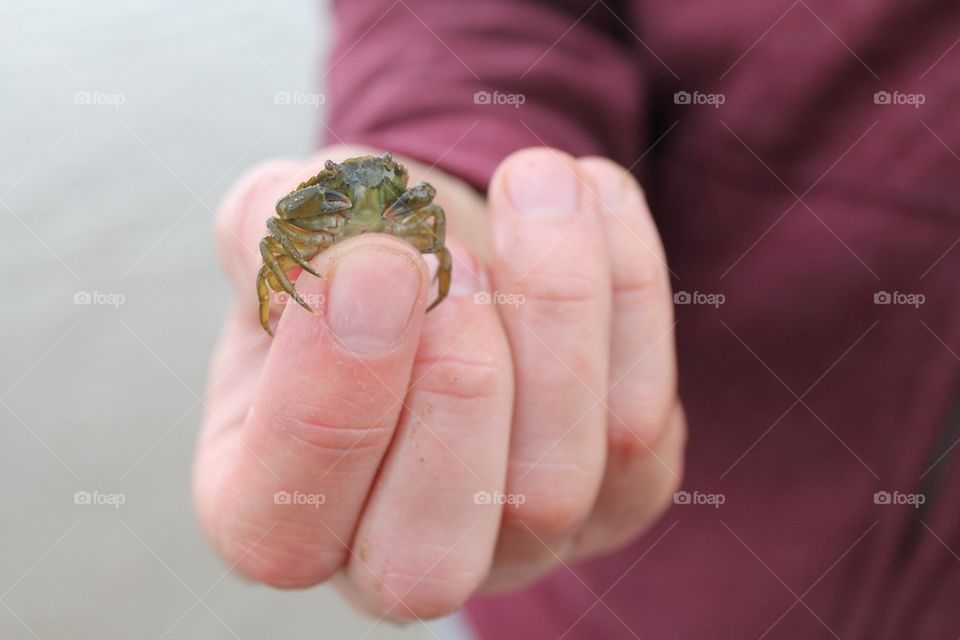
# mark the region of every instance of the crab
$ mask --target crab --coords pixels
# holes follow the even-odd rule
[[[445,213],[433,200],[437,191],[427,182],[420,182],[408,188],[408,170],[387,152],[380,156],[360,156],[338,163],[327,159],[324,169],[279,200],[276,206],[277,215],[265,221],[269,234],[260,241],[260,251],[263,262],[256,279],[260,324],[269,335],[274,335],[269,324],[270,290],[286,292],[293,300],[312,313],[314,309],[299,295],[286,272],[298,267],[315,276],[322,277],[308,261],[334,244],[346,238],[369,232],[387,233],[405,239],[423,254],[435,254],[438,261],[435,279],[438,283],[438,296],[427,308],[428,313],[445,298],[450,288],[452,269],[451,255],[445,244]]]

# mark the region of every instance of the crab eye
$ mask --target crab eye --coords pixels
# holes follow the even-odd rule
[[[325,163],[325,169],[330,170],[336,170],[338,165],[333,161],[328,159]]]

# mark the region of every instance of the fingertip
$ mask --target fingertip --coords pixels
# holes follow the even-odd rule
[[[567,152],[549,146],[536,146],[520,149],[512,152],[505,157],[498,166],[494,173],[494,177],[504,172],[509,171],[518,166],[557,161],[567,163],[572,167],[576,165],[577,160]]]
[[[640,207],[644,212],[648,211],[645,194],[641,186],[632,173],[617,163],[607,158],[596,156],[581,158],[578,162],[583,171],[592,181],[597,190],[598,199],[601,203],[603,213],[610,215],[620,213],[622,209]]]
[[[488,195],[496,210],[506,205],[521,211],[545,208],[576,209],[580,197],[579,188],[581,179],[576,159],[565,152],[548,147],[532,147],[516,151],[507,156],[496,169],[492,178]]]
[[[615,286],[622,289],[624,282],[633,282],[626,288],[639,288],[645,282],[659,282],[665,270],[665,254],[657,225],[650,210],[643,188],[632,173],[612,160],[596,156],[583,158],[578,161],[584,173],[595,186],[597,207],[606,230],[608,250],[613,266]],[[643,252],[636,251],[638,241]]]
[[[364,234],[337,243],[311,259],[311,263],[321,275],[320,279],[303,271],[294,284],[300,294],[316,311],[308,316],[286,308],[280,318],[278,333],[288,334],[283,343],[317,337],[319,332],[329,330],[338,345],[353,354],[366,357],[386,352],[415,339],[415,334],[422,320],[429,288],[429,271],[421,254],[408,243],[399,238],[382,234]]]

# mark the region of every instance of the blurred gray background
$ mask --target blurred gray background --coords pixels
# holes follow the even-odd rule
[[[74,3],[63,0],[0,0],[0,305],[0,435],[0,638],[433,638],[422,624],[400,629],[386,623],[374,624],[348,611],[329,587],[286,593],[248,584],[228,574],[203,541],[193,516],[189,492],[192,449],[199,422],[207,361],[229,298],[212,248],[213,211],[228,186],[249,166],[269,157],[309,153],[324,114],[308,97],[324,91],[314,83],[332,37],[328,6],[310,1],[199,0]]]

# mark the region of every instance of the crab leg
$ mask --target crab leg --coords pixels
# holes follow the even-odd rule
[[[278,261],[274,253],[279,247],[277,241],[272,237],[262,238],[260,245],[260,251],[265,265],[280,284],[284,291],[290,295],[295,301],[313,314],[314,310],[299,296],[294,286],[287,276],[284,269]]]
[[[312,229],[304,224],[303,226],[295,225],[284,220],[274,219],[283,234],[302,244],[304,244],[311,248],[318,248],[323,249],[333,244],[335,237],[334,232],[326,229],[335,229],[343,223],[336,220],[329,222],[325,228],[321,229]],[[333,218],[333,216],[324,216],[324,219]]]
[[[301,230],[286,222],[275,218],[267,219],[266,225],[271,235],[279,243],[286,253],[295,263],[314,276],[321,277],[318,273],[301,253],[300,249],[294,244],[294,240],[311,248],[321,248],[331,243],[333,238],[332,234],[325,232],[310,232]]]
[[[269,313],[270,307],[269,296],[269,292],[266,280],[268,270],[266,266],[262,266],[259,271],[257,276],[256,283],[259,307],[259,317],[260,323],[264,330],[272,337],[273,333],[269,325]]]
[[[438,260],[438,269],[434,278],[438,281],[438,296],[431,305],[427,307],[427,312],[438,305],[448,294],[452,278],[452,255],[445,245],[445,213],[441,207],[435,204],[431,204],[420,209],[417,213],[423,216],[422,220],[428,220],[432,215],[434,223],[430,231],[433,238],[434,247]]]
[[[427,308],[428,312],[438,305],[448,294],[452,277],[452,256],[449,250],[444,246],[445,230],[445,213],[439,205],[429,204],[411,212],[395,222],[394,228],[399,236],[407,240],[423,253],[436,253],[438,261],[438,268],[434,279],[438,281],[438,296]],[[432,217],[433,225],[427,224]]]
[[[431,203],[436,194],[435,188],[426,182],[419,182],[402,193],[389,207],[385,209],[382,215],[383,219],[390,219],[399,216],[404,217],[415,210],[425,207]]]
[[[449,250],[445,247],[441,247],[436,253],[438,260],[438,267],[435,278],[438,280],[438,297],[427,307],[426,311],[428,312],[437,306],[447,295],[450,288],[452,277],[452,256]]]
[[[411,233],[415,235],[423,235],[428,242],[420,251],[432,254],[444,245],[445,235],[445,213],[439,205],[429,204],[422,207],[406,213],[400,217],[394,219],[392,228],[397,236],[404,237]],[[432,224],[427,223],[433,218]]]
[[[271,337],[273,333],[269,325],[269,314],[270,310],[269,289],[276,291],[280,291],[281,287],[280,283],[266,265],[260,268],[258,273],[256,282],[259,306],[259,317],[261,325]]]
[[[269,290],[278,291],[286,291],[284,286],[270,266],[264,264],[258,272],[256,285],[258,296],[260,324],[270,336],[274,335],[269,326],[269,317],[270,307]],[[282,274],[295,266],[292,258],[284,254],[280,254],[276,259]],[[309,311],[313,312],[313,308],[307,307]],[[296,298],[296,292],[292,295]]]

